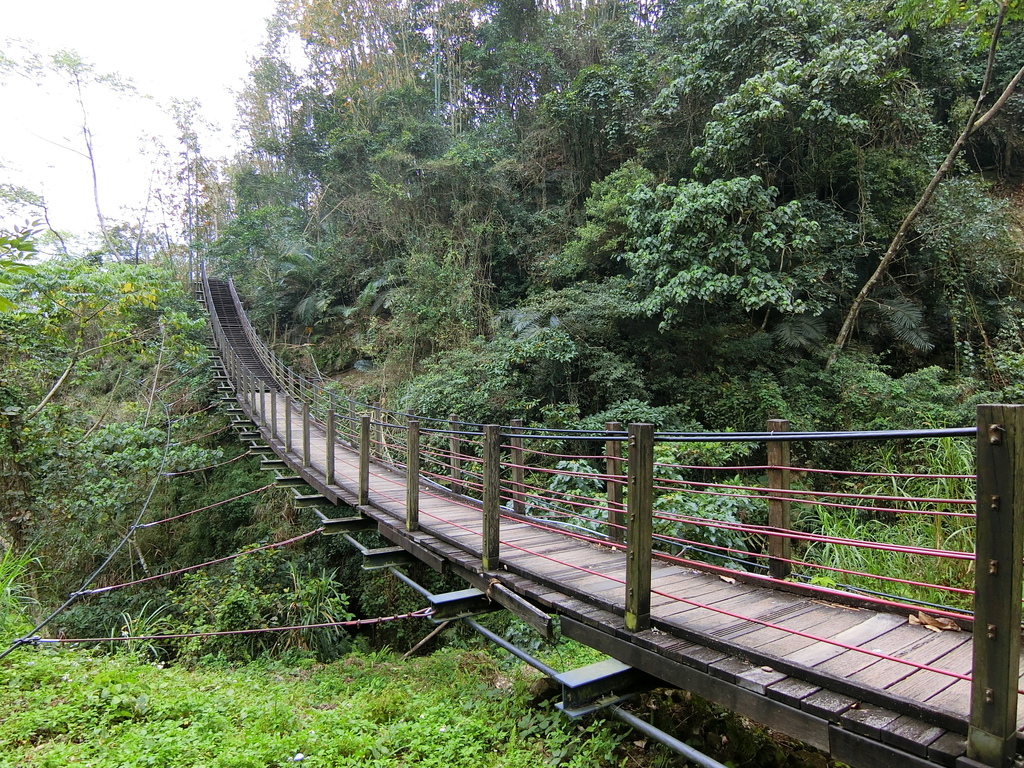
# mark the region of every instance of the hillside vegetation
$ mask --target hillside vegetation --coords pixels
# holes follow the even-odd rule
[[[365,402],[431,417],[568,427],[643,420],[674,430],[763,430],[767,418],[787,418],[795,430],[969,426],[978,402],[1021,402],[1024,367],[1022,181],[1024,98],[1013,90],[1024,65],[1024,4],[902,1],[888,4],[810,0],[349,2],[282,0],[238,102],[245,149],[226,162],[206,157],[194,131],[198,108],[180,104],[182,219],[191,250],[217,274],[233,278],[258,329],[291,365]],[[566,723],[529,697],[524,670],[478,652],[464,632],[446,631],[440,655],[404,665],[382,647],[407,650],[426,634],[421,624],[394,622],[363,632],[309,626],[416,610],[422,601],[390,576],[365,574],[339,537],[302,537],[317,526],[235,441],[211,380],[205,321],[188,291],[183,245],[139,232],[133,257],[110,238],[94,253],[30,264],[41,225],[0,234],[0,641],[14,643],[42,619],[45,639],[293,628],[289,631],[130,643],[121,655],[18,647],[2,660],[0,765],[449,765],[473,756],[481,765],[659,765],[670,760],[605,722]],[[809,758],[688,697],[671,694],[642,703],[656,720],[691,727],[694,741],[739,765],[795,765]],[[973,531],[921,516],[911,524],[857,511],[829,516],[811,505],[795,524],[808,531],[971,550]],[[970,445],[901,443],[879,456],[854,447],[808,449],[803,466],[970,475]],[[846,563],[831,551],[806,551],[828,567],[970,586],[967,571],[916,575],[899,559]],[[664,497],[704,515],[758,521],[763,508]],[[709,463],[746,461],[754,447],[701,447]],[[412,574],[435,593],[463,586],[422,569]],[[231,560],[166,580],[152,577],[231,555]],[[550,481],[553,500],[581,490]],[[842,477],[803,481],[841,490]],[[596,471],[581,458],[574,475]],[[680,465],[694,456],[660,456]]]
[[[194,163],[196,238],[217,270],[234,277],[257,322],[297,363],[338,377],[364,399],[381,399],[396,410],[505,423],[512,417],[549,425],[643,419],[674,427],[761,429],[767,417],[790,417],[799,429],[968,424],[977,397],[1013,399],[1020,365],[1019,239],[1012,237],[1006,192],[1020,181],[1022,96],[1014,95],[989,114],[1024,59],[1018,4],[1010,4],[994,47],[989,7],[784,1],[675,3],[449,2],[377,6],[305,0],[282,6],[239,103],[249,147],[218,178],[211,164]],[[962,144],[927,205],[911,214],[952,147]]]

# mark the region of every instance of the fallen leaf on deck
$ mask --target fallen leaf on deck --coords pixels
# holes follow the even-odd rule
[[[916,616],[912,615],[908,618],[911,624],[924,626],[934,631],[961,631],[960,626],[950,619],[945,617],[933,617],[919,610]]]

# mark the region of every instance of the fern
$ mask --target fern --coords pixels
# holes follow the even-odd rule
[[[822,318],[801,314],[796,314],[788,317],[775,326],[771,334],[784,346],[794,349],[801,349],[811,352],[816,352],[823,349],[822,341],[825,335],[826,327]]]

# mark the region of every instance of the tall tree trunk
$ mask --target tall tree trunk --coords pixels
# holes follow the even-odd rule
[[[884,278],[896,256],[900,253],[914,224],[932,200],[939,185],[953,167],[956,159],[972,135],[991,120],[999,111],[1010,97],[1024,76],[1023,66],[1010,81],[992,107],[985,114],[981,113],[982,105],[990,88],[996,50],[1008,6],[1008,0],[1002,1],[990,43],[986,72],[977,100],[964,128],[915,205],[902,222],[875,270],[861,288],[849,309],[826,362],[826,370],[836,361],[852,335],[861,309],[878,283]]]

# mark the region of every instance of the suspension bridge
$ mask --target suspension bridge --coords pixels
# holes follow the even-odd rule
[[[561,675],[564,709],[573,716],[608,706],[637,691],[663,686],[685,689],[812,746],[855,768],[1007,765],[1019,757],[1022,539],[1024,535],[1024,406],[979,406],[976,428],[906,432],[798,433],[774,420],[763,433],[721,434],[656,433],[650,424],[608,424],[601,431],[557,430],[420,418],[354,402],[285,366],[254,333],[232,284],[201,274],[198,295],[209,312],[220,369],[220,387],[253,451],[267,451],[263,466],[296,491],[296,504],[314,508],[325,534],[347,535],[369,568],[398,566],[413,559],[463,578],[468,589],[429,597],[437,621],[505,608],[547,635],[556,615],[564,635],[604,652],[612,661]],[[976,441],[976,471],[950,475],[880,471],[840,473],[794,462],[790,452],[852,441],[939,441],[966,438]],[[799,510],[813,507],[886,519],[923,514],[935,529],[935,544],[896,543],[810,534],[793,521]],[[897,562],[934,561],[934,581],[899,572],[886,575],[812,561],[806,552],[828,548],[883,554]],[[712,466],[679,463],[687,447],[709,444],[754,446],[766,460],[760,465]],[[697,511],[720,503],[768,509],[766,523],[726,515],[711,520]],[[913,481],[973,491],[923,496],[877,490]],[[368,549],[351,534],[373,529],[392,545]],[[953,530],[966,534],[971,547],[954,544]],[[967,586],[950,583],[954,573],[966,574]],[[851,490],[864,480],[873,481],[871,491]]]

